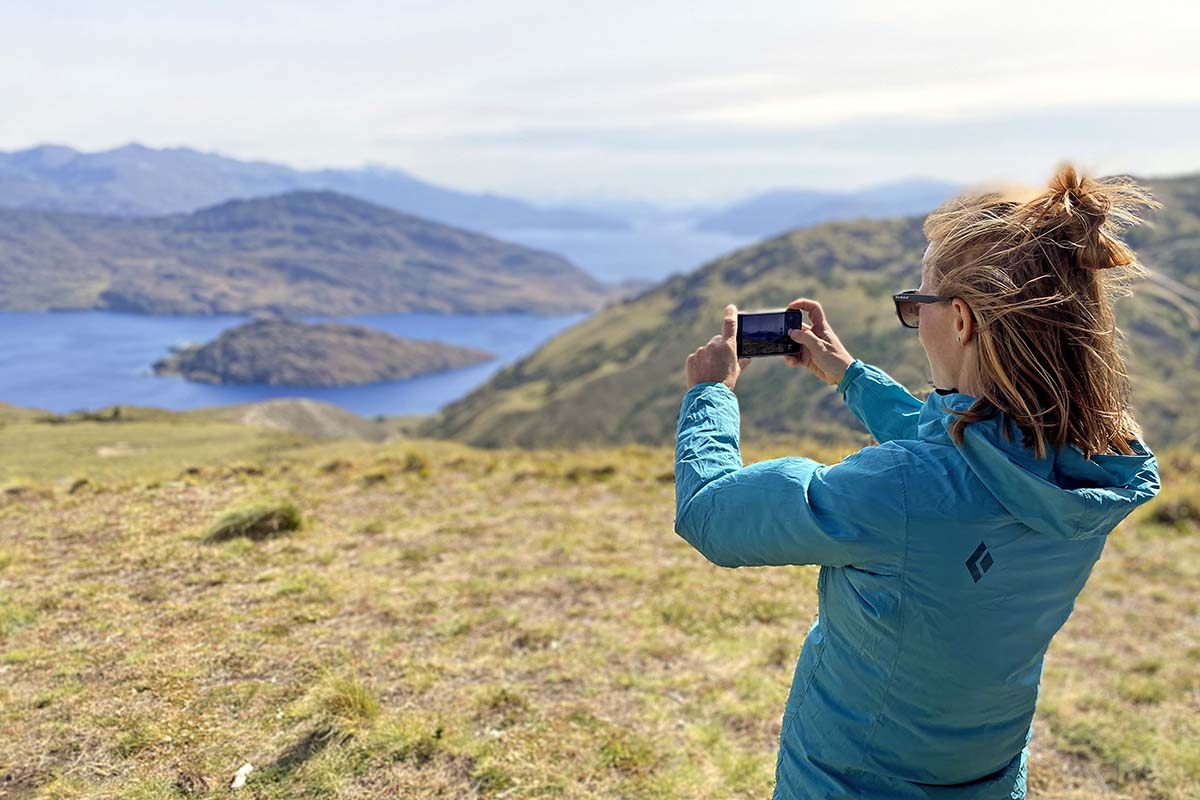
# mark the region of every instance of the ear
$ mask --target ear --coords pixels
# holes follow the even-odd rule
[[[955,312],[954,324],[956,337],[961,345],[965,345],[970,342],[974,332],[975,322],[970,308],[961,298],[955,298],[952,302],[952,307]]]

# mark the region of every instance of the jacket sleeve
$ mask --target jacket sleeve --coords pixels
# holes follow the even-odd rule
[[[900,565],[907,528],[907,504],[897,447],[868,447],[830,467],[802,457],[777,458],[743,467],[739,447],[739,410],[736,395],[723,384],[712,382],[694,385],[684,396],[678,425],[676,449],[676,532],[713,563],[724,567],[816,564],[834,566],[875,564],[882,570]]]
[[[850,410],[864,425],[880,444],[895,439],[917,439],[917,423],[923,403],[884,371],[857,359],[850,364],[837,388]]]

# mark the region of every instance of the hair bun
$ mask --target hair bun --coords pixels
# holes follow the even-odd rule
[[[1104,269],[1128,263],[1132,255],[1125,259],[1120,243],[1109,237],[1104,229],[1111,202],[1095,182],[1077,172],[1070,164],[1062,166],[1051,180],[1049,187],[1051,209],[1056,209],[1064,238],[1075,247],[1075,265],[1087,269]]]
[[[1070,163],[1058,167],[1046,191],[1026,204],[1029,219],[1027,229],[1033,237],[1071,251],[1070,264],[1082,269],[1095,270],[1129,266],[1136,263],[1136,255],[1119,237],[1122,228],[1141,222],[1137,212],[1139,207],[1162,207],[1144,190],[1126,178],[1108,178],[1097,180],[1083,175]]]

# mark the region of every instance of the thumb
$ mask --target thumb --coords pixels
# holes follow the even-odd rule
[[[738,360],[739,369],[744,369],[751,362],[751,358],[743,358]]]
[[[736,336],[737,328],[737,309],[734,304],[730,304],[725,307],[724,314],[722,334],[722,338],[727,339],[732,339]]]
[[[820,346],[823,344],[822,340],[813,333],[810,327],[800,329],[791,329],[788,331],[789,337],[807,347],[820,350]]]

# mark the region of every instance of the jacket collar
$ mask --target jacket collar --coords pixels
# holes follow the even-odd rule
[[[1006,509],[1028,526],[1040,531],[1077,539],[1107,533],[1134,508],[1154,497],[1160,488],[1156,457],[1141,439],[1130,441],[1134,455],[1096,455],[1087,460],[1076,446],[1068,445],[1039,458],[1024,446],[1022,435],[1014,420],[1002,413],[991,418],[971,423],[964,430],[964,446],[957,448],[971,469]],[[955,446],[947,428],[956,417],[952,412],[969,409],[977,398],[960,392],[930,393],[918,417],[918,435],[922,440]]]

